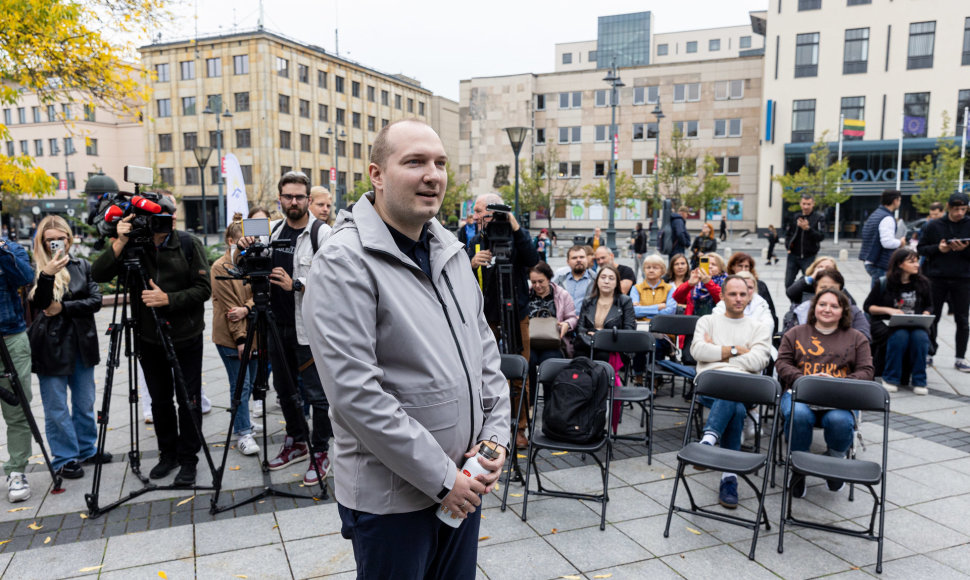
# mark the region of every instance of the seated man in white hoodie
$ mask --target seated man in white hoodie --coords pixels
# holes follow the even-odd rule
[[[763,324],[760,320],[745,315],[745,309],[751,300],[749,290],[745,280],[737,275],[727,277],[722,285],[722,300],[725,312],[703,316],[698,320],[690,352],[697,361],[697,375],[713,369],[758,374],[768,365],[771,345],[771,326]],[[701,396],[699,402],[710,408],[701,443],[720,446],[727,449],[739,450],[741,445],[743,422],[746,412],[744,404]],[[735,509],[738,502],[737,477],[732,473],[724,473],[722,477],[719,493],[719,504],[726,508]]]
[[[769,329],[773,330],[774,324],[769,305],[766,300],[759,295],[757,291],[757,280],[754,275],[747,271],[739,271],[734,275],[745,280],[748,289],[749,301],[744,310],[744,316],[748,318],[753,318],[769,326]],[[713,309],[713,314],[724,314],[726,310],[726,303],[722,300]]]

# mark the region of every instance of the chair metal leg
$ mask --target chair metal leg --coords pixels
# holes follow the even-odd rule
[[[519,396],[519,403],[513,427],[514,434],[512,438],[511,452],[509,456],[507,473],[504,483],[503,498],[500,511],[506,511],[507,505],[507,501],[513,470],[517,468],[517,456],[518,448],[516,443],[519,423],[521,419],[521,415],[525,397],[525,389],[520,389]],[[530,424],[530,441],[531,439],[532,428]]]
[[[529,485],[532,467],[534,462],[535,456],[538,452],[538,450],[532,451],[532,434],[530,430],[529,447],[527,454],[527,459],[525,483],[525,487],[523,493],[523,505],[521,517],[521,521],[527,521],[527,506],[529,494]]]
[[[668,512],[666,524],[663,536],[666,538],[669,537],[669,529],[671,522],[674,509],[677,492],[680,482],[683,477],[684,470],[686,465],[683,461],[678,462],[678,467],[670,503],[668,507]]]

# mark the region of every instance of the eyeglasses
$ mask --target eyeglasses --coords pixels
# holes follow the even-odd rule
[[[291,203],[295,201],[300,203],[304,202],[308,199],[308,195],[298,195],[280,194],[280,199],[287,203]]]

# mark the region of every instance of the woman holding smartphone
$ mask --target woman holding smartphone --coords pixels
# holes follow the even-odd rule
[[[74,233],[61,216],[48,216],[39,223],[34,241],[34,257],[37,265],[36,283],[29,295],[31,306],[37,314],[29,330],[32,355],[32,369],[38,376],[45,417],[45,429],[52,456],[52,465],[59,475],[68,479],[77,479],[84,475],[81,463],[107,463],[113,458],[110,453],[97,454],[97,432],[94,409],[96,395],[93,368],[100,362],[98,336],[94,315],[102,307],[102,294],[91,276],[91,265],[87,260],[70,256]],[[68,406],[68,388],[71,402]]]

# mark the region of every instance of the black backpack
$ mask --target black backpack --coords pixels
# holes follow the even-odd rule
[[[673,251],[673,234],[672,225],[668,223],[667,225],[664,225],[660,232],[658,244],[658,248],[663,255],[670,255]]]
[[[542,421],[542,431],[545,436],[560,441],[575,443],[588,443],[603,435],[606,425],[606,402],[610,386],[610,372],[587,357],[576,357],[556,375],[551,390],[546,390]]]

